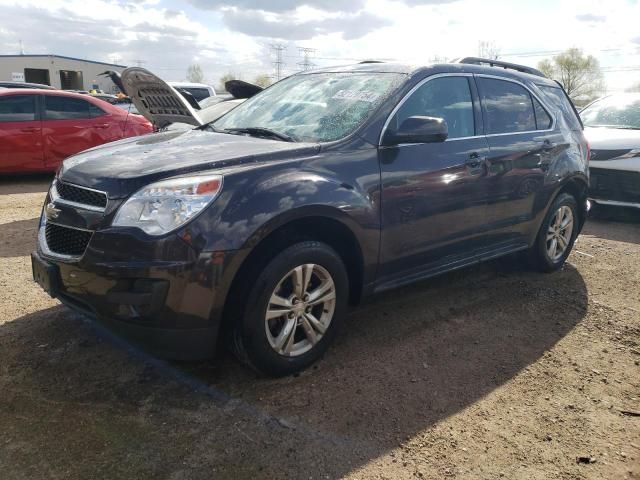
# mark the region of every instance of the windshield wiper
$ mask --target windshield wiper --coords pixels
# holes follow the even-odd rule
[[[225,133],[245,133],[251,135],[263,137],[269,137],[278,139],[283,141],[292,142],[296,141],[292,136],[263,127],[245,127],[241,128],[229,128],[222,131]]]

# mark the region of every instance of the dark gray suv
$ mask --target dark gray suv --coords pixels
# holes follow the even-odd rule
[[[347,307],[368,295],[507,254],[525,251],[535,267],[548,272],[562,267],[585,220],[588,179],[588,149],[579,118],[561,86],[534,70],[521,66],[472,58],[453,63],[419,67],[382,63],[368,63],[301,73],[267,88],[212,123],[201,125],[191,108],[175,90],[142,68],[127,70],[122,78],[139,110],[161,127],[175,121],[199,126],[193,130],[152,134],[99,147],[66,159],[53,182],[41,216],[37,250],[32,257],[34,278],[53,296],[165,356],[184,359],[211,356],[219,343],[230,346],[242,360],[264,374],[283,375],[305,368],[323,354],[339,330]]]

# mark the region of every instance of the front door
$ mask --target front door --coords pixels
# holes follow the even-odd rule
[[[109,115],[104,111],[90,102],[81,98],[58,95],[44,95],[43,122],[43,133],[45,160],[46,165],[54,169],[66,158],[87,149],[122,138],[122,131],[120,125]]]
[[[443,118],[447,122],[449,134],[447,141],[438,143],[406,144],[379,147],[382,183],[382,219],[380,281],[393,281],[393,277],[407,278],[438,266],[452,265],[471,254],[480,243],[479,232],[486,221],[487,173],[485,161],[488,151],[486,139],[482,134],[481,118],[472,77],[467,75],[447,75],[427,78],[403,100],[390,120],[387,130],[394,130],[407,118],[413,116],[426,116]]]
[[[45,167],[43,160],[43,152],[41,123],[37,113],[37,95],[8,95],[0,96],[0,172],[12,173],[42,171]]]

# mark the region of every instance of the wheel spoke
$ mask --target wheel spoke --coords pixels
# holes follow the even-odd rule
[[[302,298],[306,292],[313,272],[314,264],[306,264],[295,268],[293,271],[293,277],[294,293],[298,298]]]
[[[321,334],[323,334],[327,331],[325,325],[312,314],[307,312],[304,316],[304,317],[311,325],[315,330]]]
[[[282,352],[289,353],[285,350],[289,347],[289,351],[295,336],[295,332],[297,323],[295,319],[288,319],[278,335],[274,340],[273,345],[278,352]]]
[[[551,244],[549,250],[549,255],[553,260],[556,256],[557,246],[557,241],[555,237],[551,242]]]
[[[314,290],[309,293],[309,298],[308,305],[314,305],[331,300],[335,298],[335,293],[332,282],[324,282]]]
[[[567,215],[567,216],[563,221],[560,226],[563,230],[569,227],[573,222],[573,218],[569,215]]]
[[[558,240],[562,253],[566,249],[567,245],[567,242],[565,238],[561,235],[558,236]]]
[[[269,303],[271,305],[276,305],[282,307],[286,309],[290,309],[292,305],[290,301],[287,299],[275,293],[271,296]]]
[[[307,316],[303,315],[301,318],[301,325],[309,342],[314,345],[319,341],[318,335],[312,326]]]

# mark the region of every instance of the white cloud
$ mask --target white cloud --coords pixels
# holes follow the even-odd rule
[[[533,65],[553,52],[576,46],[599,58],[612,89],[622,88],[640,80],[640,45],[638,41],[637,20],[640,16],[640,3],[623,0],[576,0],[515,2],[462,0],[360,0],[352,2],[329,0],[280,0],[269,3],[252,0],[179,1],[175,0],[19,0],[0,0],[0,54],[17,53],[19,39],[23,40],[27,53],[55,53],[106,61],[116,57],[122,62],[132,64],[137,58],[146,61],[145,66],[170,79],[182,79],[190,62],[199,62],[212,82],[228,71],[239,73],[250,81],[257,73],[272,71],[272,59],[268,46],[274,36],[290,46],[285,53],[285,71],[293,72],[299,60],[296,44],[316,48],[314,63],[320,66],[367,58],[392,59],[424,64],[435,56],[450,57],[476,55],[479,40],[492,41],[507,60]]]

